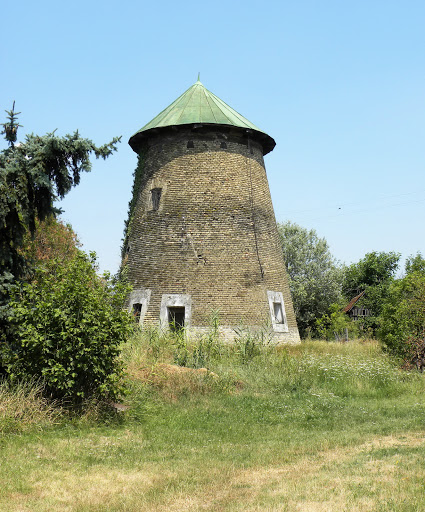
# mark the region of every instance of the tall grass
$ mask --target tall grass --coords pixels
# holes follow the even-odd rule
[[[424,480],[425,377],[418,373],[401,371],[375,342],[343,344],[311,341],[292,346],[273,346],[254,333],[241,333],[240,342],[233,345],[223,344],[213,330],[194,341],[180,334],[166,335],[156,330],[139,331],[123,346],[122,356],[127,368],[128,395],[123,399],[130,408],[121,415],[121,422],[100,422],[95,418],[46,429],[42,435],[24,429],[21,435],[0,437],[3,459],[0,468],[0,510],[46,512],[52,510],[83,512],[198,510],[223,511],[296,510],[362,511],[425,510]],[[182,354],[185,367],[175,364]]]
[[[0,381],[0,433],[18,433],[35,430],[40,430],[59,421],[62,414],[61,410],[43,396],[43,385],[37,381],[21,382],[11,384],[6,381]]]

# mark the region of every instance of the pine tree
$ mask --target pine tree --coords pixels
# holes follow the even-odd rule
[[[90,139],[82,138],[77,131],[59,138],[54,132],[42,136],[31,134],[26,136],[24,142],[16,143],[19,125],[13,103],[12,110],[7,111],[7,120],[2,126],[4,135],[9,147],[0,152],[0,339],[6,335],[7,319],[7,304],[11,286],[18,280],[22,279],[28,269],[28,263],[19,251],[27,231],[32,235],[36,226],[36,219],[42,220],[58,212],[54,205],[54,201],[63,198],[71,188],[79,183],[81,173],[91,171],[90,155],[94,154],[96,158],[102,157],[104,160],[116,150],[121,137],[115,138],[110,142],[98,147]]]

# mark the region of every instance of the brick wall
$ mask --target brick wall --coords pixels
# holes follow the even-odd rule
[[[128,265],[129,277],[134,289],[151,289],[150,299],[144,322],[157,322],[160,315],[161,299],[164,294],[183,294],[191,297],[191,326],[198,329],[207,326],[212,311],[219,311],[221,325],[226,329],[239,325],[258,326],[271,322],[267,290],[283,292],[289,332],[275,334],[279,341],[298,341],[299,337],[278,236],[261,147],[255,140],[246,139],[240,131],[223,133],[210,128],[194,131],[187,128],[180,128],[173,132],[164,130],[148,141],[142,188],[133,219],[129,241]],[[161,189],[159,209],[153,210],[151,189]]]

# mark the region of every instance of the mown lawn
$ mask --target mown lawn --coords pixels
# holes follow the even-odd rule
[[[0,511],[166,511],[170,510],[251,511],[425,511],[425,381],[422,375],[402,371],[382,353],[376,343],[347,343],[305,342],[298,346],[282,348],[265,348],[247,358],[237,349],[221,348],[209,352],[208,365],[215,374],[180,372],[162,363],[172,363],[173,349],[137,339],[123,353],[129,368],[130,393],[125,400],[131,409],[115,418],[97,419],[88,415],[79,419],[38,420],[16,433],[16,428],[5,428],[1,438]]]

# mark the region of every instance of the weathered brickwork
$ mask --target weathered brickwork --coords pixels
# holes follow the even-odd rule
[[[180,127],[173,130],[163,131],[147,140],[143,181],[131,228],[127,263],[129,279],[135,290],[150,290],[149,299],[143,322],[157,323],[160,317],[161,303],[163,295],[179,294],[190,297],[191,305],[189,327],[194,331],[208,327],[211,313],[218,310],[223,331],[230,340],[233,327],[242,326],[258,328],[272,322],[267,291],[282,292],[288,332],[275,332],[276,341],[297,342],[299,338],[264,165],[262,148],[259,143],[237,132],[221,132],[214,128],[198,130]],[[154,197],[153,189],[160,189],[159,202]]]

